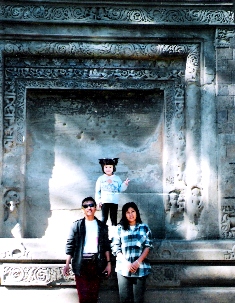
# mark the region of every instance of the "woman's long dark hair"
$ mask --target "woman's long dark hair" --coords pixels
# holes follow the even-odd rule
[[[129,202],[124,205],[123,204],[122,211],[122,217],[119,223],[123,228],[124,230],[128,230],[129,228],[129,222],[126,217],[126,212],[127,212],[129,208],[133,208],[136,212],[136,223],[142,223],[142,221],[140,217],[140,213],[138,208],[136,204],[133,202]]]

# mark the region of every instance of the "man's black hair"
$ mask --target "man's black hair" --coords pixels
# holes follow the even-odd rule
[[[92,201],[95,205],[96,208],[96,200],[95,202],[94,198],[90,197],[85,197],[87,198],[84,198],[82,202],[82,207],[84,203],[84,202],[88,202]]]

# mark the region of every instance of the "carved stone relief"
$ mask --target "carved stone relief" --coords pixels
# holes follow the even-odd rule
[[[22,259],[30,259],[30,251],[27,249],[22,241],[16,239],[12,242],[7,244],[7,246],[2,248],[0,251],[0,258],[3,259],[9,260]]]
[[[46,22],[53,22],[58,21],[78,23],[113,23],[124,24],[128,23],[139,24],[170,24],[174,23],[189,24],[232,24],[234,21],[234,12],[230,10],[217,9],[217,10],[201,8],[194,9],[190,8],[169,8],[161,4],[161,8],[155,7],[144,7],[138,6],[134,7],[120,6],[117,8],[109,6],[88,6],[76,5],[68,6],[61,4],[59,7],[53,4],[27,5],[26,4],[22,5],[18,4],[17,6],[13,5],[0,5],[0,15],[2,19],[7,20]]]
[[[154,265],[152,268],[152,273],[150,279],[154,281],[157,286],[172,286],[170,287],[179,286],[180,284],[180,273],[183,272],[183,268],[179,266],[166,265],[160,266]]]
[[[159,89],[165,91],[165,121],[166,129],[165,134],[166,140],[165,153],[164,182],[164,191],[169,192],[176,190],[183,191],[186,180],[185,169],[186,165],[185,150],[186,139],[185,134],[185,84],[190,83],[199,83],[199,46],[195,44],[169,45],[158,44],[104,43],[97,44],[93,43],[88,43],[26,42],[20,43],[7,42],[4,47],[3,51],[5,59],[4,124],[4,138],[5,164],[8,156],[23,145],[26,137],[25,131],[26,93],[27,89],[135,89],[140,90]],[[14,170],[20,164],[15,163]],[[178,186],[179,181],[182,187]],[[183,58],[178,60],[173,58]],[[166,61],[165,58],[171,59]]]
[[[231,250],[226,251],[224,254],[224,259],[227,260],[234,260],[235,258],[235,246],[233,246]]]
[[[217,47],[228,47],[230,46],[230,42],[232,38],[234,38],[235,31],[234,29],[226,28],[217,28],[216,31],[216,43]]]
[[[227,205],[223,205],[225,206],[222,206],[222,214],[221,225],[221,229],[222,237],[227,238],[235,238],[235,210],[234,206]]]
[[[165,208],[167,215],[167,221],[169,225],[170,223],[169,230],[169,237],[176,233],[180,234],[187,239],[194,239],[197,237],[199,220],[201,213],[203,209],[203,202],[201,198],[201,189],[195,186],[190,189],[186,186],[180,189],[176,190],[170,191],[168,195],[168,200],[166,200]]]
[[[5,193],[4,198],[4,223],[5,237],[23,238],[22,237],[22,227],[19,218],[18,210],[20,202],[20,198],[17,192],[13,190],[10,190]]]
[[[59,286],[63,281],[63,284],[69,284],[74,281],[74,275],[71,270],[70,276],[64,277],[63,272],[64,265],[53,265],[47,264],[49,265],[39,264],[17,264],[11,263],[13,264],[7,263],[2,265],[2,271],[3,271],[2,275],[1,284],[4,285],[33,285],[37,286],[38,285],[45,286],[50,285],[54,285],[58,284]]]

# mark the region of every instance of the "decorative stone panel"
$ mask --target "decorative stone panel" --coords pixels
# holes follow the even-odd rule
[[[70,275],[65,277],[63,274],[64,265],[42,264],[28,264],[10,263],[6,263],[1,266],[2,270],[1,285],[7,285],[28,286],[26,285],[34,286],[38,286],[61,285],[65,285],[74,284],[74,275],[71,270]]]
[[[98,5],[75,5],[68,6],[65,4],[56,5],[56,4],[7,5],[1,5],[0,10],[0,17],[4,20],[8,20],[20,22],[63,22],[64,24],[69,23],[87,23],[116,24],[123,25],[127,24],[166,25],[178,24],[178,23],[186,25],[191,24],[215,25],[224,24],[228,25],[234,23],[234,11],[231,9],[217,9],[203,6],[204,9],[192,7],[188,8],[178,7],[170,8],[161,4],[162,5],[154,5],[154,7],[145,7],[137,5],[130,6],[128,5],[121,5],[117,7]]]

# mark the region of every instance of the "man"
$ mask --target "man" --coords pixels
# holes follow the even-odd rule
[[[111,272],[110,249],[110,245],[108,237],[108,227],[95,217],[96,207],[96,201],[91,197],[87,197],[82,202],[82,207],[84,214],[84,218],[76,221],[72,224],[66,246],[66,254],[68,255],[64,269],[64,275],[69,275],[69,267],[71,262],[73,271],[75,275],[76,285],[80,303],[96,303],[98,299],[98,295],[100,283],[100,276],[103,275],[109,276]],[[99,265],[103,263],[103,266]]]

